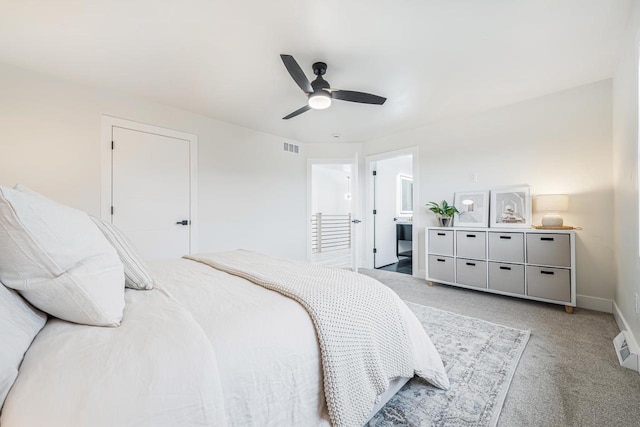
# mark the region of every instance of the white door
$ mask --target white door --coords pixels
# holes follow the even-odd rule
[[[190,205],[190,141],[114,126],[112,130],[113,145],[112,156],[112,223],[122,230],[144,257],[148,260],[174,259],[190,253],[190,230],[191,224]]]
[[[375,230],[374,237],[375,241],[374,264],[375,268],[378,268],[399,262],[396,255],[395,224],[393,220],[396,211],[395,206],[396,189],[394,185],[394,178],[391,168],[387,167],[388,163],[385,160],[376,162],[374,181],[374,189],[375,193],[374,202],[374,226]]]
[[[359,221],[355,212],[357,189],[357,163],[322,160],[311,161],[309,165],[310,190],[309,213],[309,245],[308,258],[311,262],[334,267],[349,268],[357,272],[357,242],[356,233]]]
[[[401,200],[402,187],[401,182],[403,177],[412,177],[412,155],[404,155],[387,159],[379,160],[375,163],[373,180],[374,184],[374,249],[374,267],[378,268],[399,262],[397,254],[398,246],[396,231],[396,223],[412,215],[410,212],[406,214],[402,211]]]

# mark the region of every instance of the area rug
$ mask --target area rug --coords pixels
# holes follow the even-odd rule
[[[368,423],[368,427],[397,426],[496,426],[508,390],[520,358],[530,336],[530,331],[519,330],[429,307],[407,302],[412,311],[417,315],[441,356],[451,383],[450,389],[445,391],[436,388],[416,377],[406,384]]]

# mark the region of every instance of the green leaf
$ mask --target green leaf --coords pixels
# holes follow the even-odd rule
[[[438,215],[445,217],[452,217],[456,213],[460,213],[454,205],[450,205],[446,200],[441,200],[443,201],[439,204],[433,201],[428,202],[426,205],[430,211]]]

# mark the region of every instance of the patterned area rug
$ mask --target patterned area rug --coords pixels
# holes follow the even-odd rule
[[[398,426],[496,426],[509,387],[518,363],[530,336],[530,332],[506,327],[481,320],[408,302],[407,304],[420,320],[441,356],[451,383],[451,388],[446,391],[435,388],[422,379],[414,378],[401,389],[369,422],[368,427]]]

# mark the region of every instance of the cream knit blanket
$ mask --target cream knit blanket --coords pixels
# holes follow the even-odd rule
[[[308,263],[283,260],[244,250],[185,257],[242,278],[296,300],[307,310],[315,326],[321,352],[325,397],[332,424],[337,427],[348,426],[361,426],[366,420],[379,395],[387,389],[390,380],[399,377],[410,377],[414,375],[412,349],[404,321],[393,293],[390,289],[373,279],[345,270],[324,267]]]

